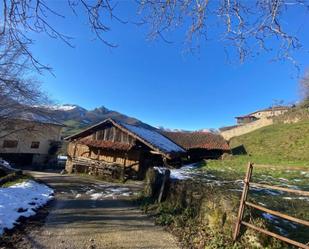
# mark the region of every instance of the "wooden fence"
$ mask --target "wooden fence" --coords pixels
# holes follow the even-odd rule
[[[277,211],[272,210],[256,204],[247,201],[249,190],[251,185],[256,188],[269,189],[287,192],[303,196],[309,196],[309,191],[304,191],[286,188],[264,184],[250,182],[251,180],[253,168],[253,164],[249,162],[247,169],[246,175],[245,175],[243,191],[241,197],[239,210],[233,237],[234,241],[238,239],[240,231],[241,226],[243,225],[249,228],[273,237],[290,244],[295,246],[299,248],[309,249],[308,243],[306,244],[301,243],[270,231],[266,230],[244,221],[243,220],[244,213],[246,206],[259,210],[284,219],[304,225],[309,227],[309,221],[302,220]]]

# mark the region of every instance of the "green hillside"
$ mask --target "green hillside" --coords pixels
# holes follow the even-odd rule
[[[252,162],[258,167],[254,167],[254,180],[263,181],[267,181],[271,175],[272,184],[281,179],[291,182],[291,184],[296,184],[301,189],[308,191],[309,163],[309,120],[289,124],[277,123],[231,139],[230,144],[233,154],[224,156],[223,160],[208,160],[201,165],[202,169],[206,172],[217,177],[219,179],[235,181],[243,178],[245,174],[248,162]]]
[[[237,154],[241,151],[242,145],[247,154],[241,158],[245,159],[249,159],[254,162],[261,164],[269,164],[278,165],[282,164],[287,165],[302,165],[306,166],[309,165],[309,120],[305,120],[297,123],[288,124],[280,123],[265,127],[244,135],[230,139],[230,145],[234,153],[232,154]]]
[[[63,122],[62,122],[66,127],[64,128],[62,133],[64,137],[66,137],[74,134],[79,132],[84,129],[85,129],[86,125],[84,125],[80,122],[75,120],[68,120]]]

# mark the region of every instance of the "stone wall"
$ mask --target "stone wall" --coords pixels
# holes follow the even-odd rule
[[[168,190],[162,203],[148,206],[145,210],[153,215],[157,224],[168,226],[168,230],[177,236],[183,248],[200,249],[216,249],[223,248],[236,249],[271,248],[275,249],[284,248],[281,243],[275,241],[269,237],[249,229],[248,230],[242,229],[241,234],[241,239],[235,244],[233,243],[232,236],[235,226],[238,211],[241,192],[237,191],[233,191],[237,186],[232,183],[221,186],[215,186],[191,180],[185,181],[170,181],[168,184]],[[265,223],[261,220],[256,218],[254,213],[246,213],[244,219],[249,222],[260,227],[266,228]]]
[[[264,118],[247,124],[242,125],[232,129],[224,131],[220,133],[224,138],[224,139],[229,140],[233,137],[239,136],[253,131],[266,126],[273,124],[273,120],[271,119]]]

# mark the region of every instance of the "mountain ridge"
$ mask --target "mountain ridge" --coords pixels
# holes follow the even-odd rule
[[[78,132],[88,127],[104,120],[110,118],[129,124],[142,126],[142,127],[155,130],[156,128],[149,125],[133,117],[128,116],[119,112],[109,109],[102,105],[102,106],[95,108],[91,110],[88,110],[78,105],[68,104],[64,104],[62,105],[44,106],[45,109],[47,109],[51,116],[66,126],[63,131],[63,136],[68,136]]]

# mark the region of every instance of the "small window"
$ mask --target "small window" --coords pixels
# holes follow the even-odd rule
[[[40,142],[36,141],[33,141],[31,144],[31,148],[34,149],[35,149],[39,148]]]
[[[3,143],[3,148],[16,148],[18,144],[18,141],[16,140],[4,140]]]

